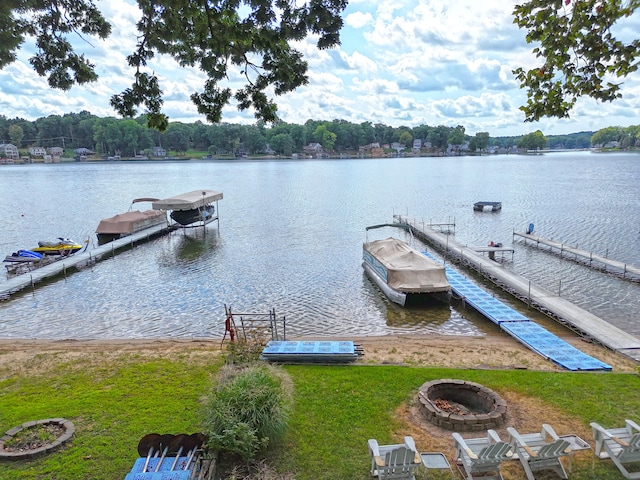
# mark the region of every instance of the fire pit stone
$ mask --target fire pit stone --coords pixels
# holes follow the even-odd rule
[[[484,431],[501,426],[504,423],[507,409],[507,404],[501,397],[491,390],[477,383],[454,379],[441,379],[425,383],[419,389],[418,396],[419,404],[430,422],[445,429],[456,431]]]

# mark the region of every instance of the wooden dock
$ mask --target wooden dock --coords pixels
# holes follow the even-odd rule
[[[633,276],[636,280],[640,280],[640,268],[626,263],[610,259],[610,258],[590,252],[558,242],[531,234],[525,233],[513,232],[513,237],[521,237],[525,239],[525,245],[528,240],[535,242],[536,246],[544,245],[549,247],[552,251],[556,250],[561,257],[566,254],[570,255],[575,259],[581,259],[581,262],[595,268],[598,265],[605,270],[609,267],[615,269],[621,273],[625,278],[629,275]]]
[[[475,252],[472,248],[463,246],[447,235],[437,232],[420,222],[401,215],[394,215],[394,221],[410,225],[415,236],[431,244],[435,245],[447,255],[455,257],[476,270],[494,283],[531,306],[552,317],[591,341],[597,342],[614,351],[640,362],[640,340],[634,336],[625,332],[593,314],[577,306],[553,293],[534,284],[529,280],[507,269],[502,265],[484,257]]]
[[[44,266],[25,273],[8,278],[6,282],[0,283],[0,300],[5,300],[15,293],[29,287],[35,289],[38,283],[46,279],[62,275],[66,276],[69,269],[76,268],[81,268],[95,263],[103,259],[112,257],[121,250],[132,247],[137,243],[144,242],[161,235],[168,233],[174,227],[161,224],[141,231],[94,248],[79,252]]]

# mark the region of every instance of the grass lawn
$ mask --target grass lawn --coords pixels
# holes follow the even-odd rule
[[[76,425],[75,438],[59,451],[31,461],[0,463],[0,478],[64,480],[85,479],[105,480],[124,479],[137,457],[137,441],[147,433],[192,433],[200,430],[200,400],[210,387],[221,364],[221,358],[203,349],[196,352],[185,347],[184,354],[163,358],[148,358],[131,354],[103,356],[93,353],[90,358],[60,359],[53,355],[37,355],[17,373],[0,370],[0,431],[5,431],[26,421],[62,416]],[[367,440],[375,437],[381,444],[396,443],[409,431],[405,420],[396,413],[403,405],[411,404],[420,384],[438,378],[457,378],[480,383],[502,394],[508,392],[533,398],[588,428],[589,422],[596,421],[606,426],[621,426],[626,417],[640,422],[640,379],[636,374],[562,373],[496,370],[461,370],[395,366],[284,366],[293,380],[295,403],[284,444],[270,450],[270,461],[277,471],[299,480],[362,480],[370,478]],[[574,460],[572,479],[614,479],[622,477],[610,462],[597,460],[592,469],[592,455],[587,452]],[[522,478],[522,471],[515,468],[516,476],[508,478]]]

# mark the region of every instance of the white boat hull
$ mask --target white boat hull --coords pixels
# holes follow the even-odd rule
[[[381,240],[363,244],[363,268],[368,276],[391,301],[402,306],[413,306],[426,305],[439,302],[450,303],[451,295],[451,287],[447,281],[445,267],[399,240],[390,238],[385,240]]]
[[[395,303],[401,306],[405,305],[407,294],[396,290],[388,286],[384,280],[364,261],[362,265],[367,275],[374,283],[385,295],[390,300]]]

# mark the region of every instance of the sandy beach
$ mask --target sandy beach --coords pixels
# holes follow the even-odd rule
[[[522,369],[548,371],[565,371],[558,366],[538,355],[507,335],[464,336],[414,335],[351,337],[349,339],[362,346],[365,354],[356,363],[367,365],[393,364],[399,365],[483,369]],[[52,362],[34,362],[34,358],[64,359],[83,357],[87,362],[106,361],[109,357],[130,353],[151,357],[169,357],[177,354],[202,355],[220,354],[223,350],[221,339],[99,340],[31,340],[0,339],[0,372],[7,372],[2,376],[19,371],[26,373],[37,364],[43,369]],[[614,372],[635,372],[637,365],[633,361],[595,344],[585,342],[573,334],[561,337],[566,341],[582,351],[611,365]],[[288,340],[304,340],[293,338]]]

